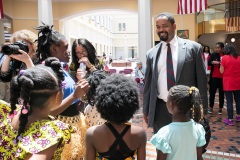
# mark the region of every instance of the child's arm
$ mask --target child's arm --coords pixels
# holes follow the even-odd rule
[[[163,153],[161,150],[157,150],[157,160],[166,160],[167,154]]]
[[[141,137],[140,135],[141,139],[140,137],[141,141],[141,144],[137,150],[137,159],[140,160],[145,160],[146,158],[146,144],[147,138],[145,130],[142,129],[141,134],[140,132]]]
[[[28,154],[28,157],[27,155],[26,160],[39,160],[37,159],[41,160],[39,159],[44,160],[51,160],[53,157],[53,155],[59,144],[59,143],[56,144],[38,153],[34,154]]]
[[[88,160],[95,160],[96,158],[96,151],[93,145],[93,140],[92,142],[93,138],[93,129],[94,131],[93,127],[91,127],[87,129],[86,136],[86,140],[85,138],[86,144],[85,142],[86,146],[86,153],[85,157],[86,155],[85,159]]]
[[[203,160],[202,156],[202,152],[203,148],[201,147],[197,147],[197,160]]]

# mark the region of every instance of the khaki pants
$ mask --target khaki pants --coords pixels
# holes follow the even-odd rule
[[[10,83],[9,82],[3,83],[5,82],[0,82],[0,99],[6,101],[6,102],[10,102]]]

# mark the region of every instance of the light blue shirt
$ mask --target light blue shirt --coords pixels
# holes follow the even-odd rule
[[[205,135],[205,131],[202,125],[197,123],[192,120],[188,122],[173,122],[166,126],[162,128],[152,137],[150,141],[157,149],[162,151],[163,153],[167,154],[167,156],[166,160],[197,160],[197,153],[196,148],[199,147],[203,146],[206,144]]]

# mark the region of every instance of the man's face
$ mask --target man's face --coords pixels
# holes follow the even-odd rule
[[[169,42],[174,38],[175,34],[176,24],[171,24],[171,22],[165,17],[159,17],[158,19],[157,17],[156,24],[156,32],[158,35],[160,39],[161,40],[167,42]]]
[[[223,48],[221,48],[217,43],[215,47],[216,48],[214,48],[216,53],[222,53],[223,52]]]

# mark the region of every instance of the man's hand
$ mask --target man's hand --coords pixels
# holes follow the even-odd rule
[[[148,123],[148,115],[146,114],[143,115],[144,117],[143,116],[145,123]]]

